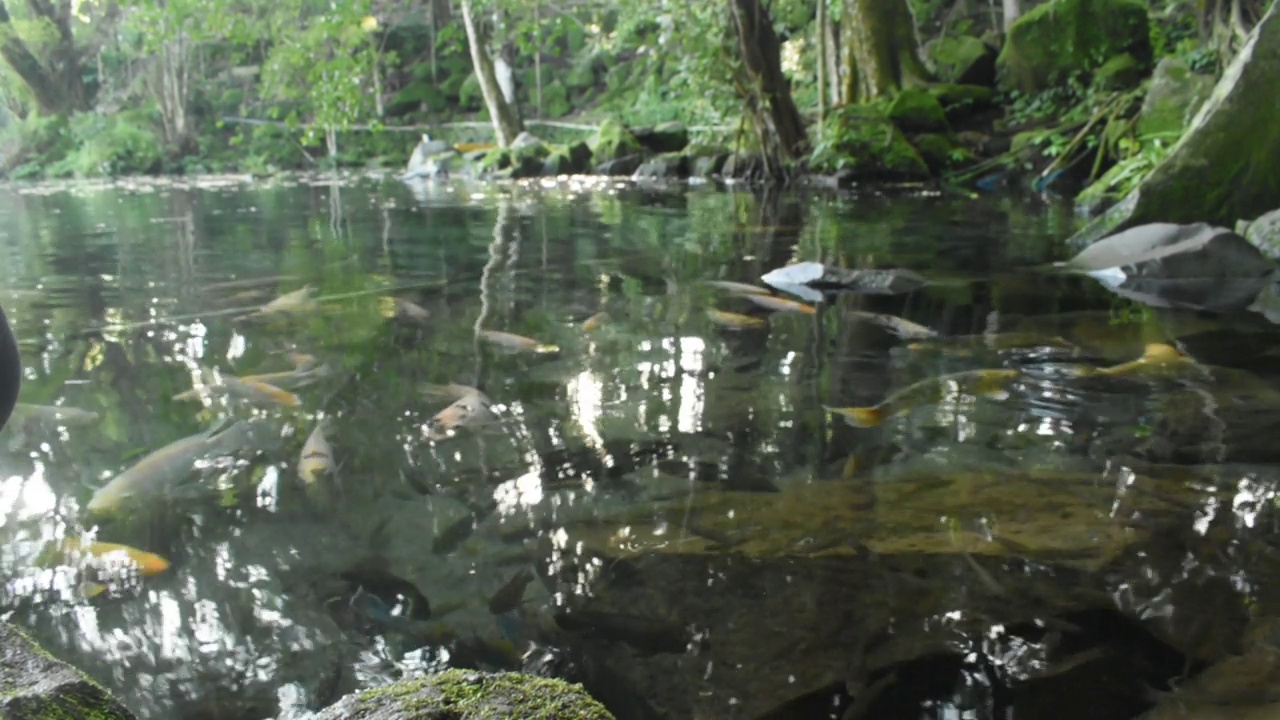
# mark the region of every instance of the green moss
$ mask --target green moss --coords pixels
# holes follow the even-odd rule
[[[608,118],[601,123],[596,134],[589,143],[596,161],[601,162],[618,159],[643,152],[643,148],[633,134],[616,119]]]
[[[462,717],[479,720],[612,720],[612,716],[580,687],[555,679],[541,678],[514,673],[490,674],[458,670],[449,670],[433,676],[400,682],[381,688],[363,691],[347,698],[321,714],[320,718],[361,717],[392,709],[407,719],[414,717],[449,718]]]
[[[117,703],[105,689],[74,668],[55,658],[22,631],[6,623],[0,625],[0,647],[3,653],[3,670],[0,674],[0,716],[39,720],[133,720],[134,716]]]
[[[952,166],[958,162],[970,159],[972,155],[967,150],[957,147],[946,135],[938,134],[925,134],[914,138],[913,144],[920,155],[932,171],[937,172]]]
[[[930,176],[928,166],[905,136],[878,106],[845,106],[834,111],[824,125],[810,161],[811,167],[819,172],[852,171],[856,177],[868,179],[899,180],[923,179]]]
[[[1107,90],[1125,90],[1134,88],[1141,83],[1145,70],[1141,63],[1129,53],[1122,53],[1115,56],[1099,67],[1094,76],[1093,83],[1095,87]]]
[[[1214,84],[1212,77],[1193,73],[1188,64],[1181,60],[1169,57],[1161,60],[1154,71],[1137,124],[1137,134],[1141,137],[1159,137],[1170,143],[1180,136],[1184,128],[1212,91]]]
[[[939,100],[926,89],[913,87],[902,90],[894,99],[888,109],[888,116],[899,128],[907,132],[926,132],[945,131],[948,127],[945,112]]]
[[[939,79],[948,83],[990,85],[995,82],[995,52],[979,38],[964,36],[943,36],[930,44],[928,53]]]
[[[1053,0],[1031,10],[1017,20],[1010,29],[997,62],[999,83],[1004,89],[1026,92],[1037,92],[1049,89],[1073,77],[1093,71],[1109,59],[1121,53],[1130,53],[1144,70],[1152,59],[1146,6],[1138,0]]]

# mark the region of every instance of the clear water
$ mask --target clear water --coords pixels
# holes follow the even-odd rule
[[[1153,310],[1112,295],[1095,281],[1027,271],[1072,253],[1062,242],[1076,223],[1068,207],[1038,200],[909,195],[850,198],[644,187],[598,180],[541,185],[405,185],[393,179],[312,177],[254,183],[237,178],[0,188],[0,301],[16,327],[26,371],[21,401],[97,412],[91,423],[17,421],[0,433],[0,567],[6,616],[100,681],[145,718],[299,718],[352,690],[451,666],[525,670],[580,680],[621,718],[861,718],[1134,717],[1179,678],[1243,649],[1243,627],[1267,616],[1275,594],[1276,405],[1270,393],[1278,334],[1257,314],[1221,318]],[[934,284],[895,296],[837,295],[816,314],[765,312],[704,280],[755,282],[766,271],[802,259],[860,268],[912,268]],[[223,423],[251,418],[265,430],[116,517],[93,517],[84,509],[96,489],[155,449]],[[176,400],[202,365],[235,375],[288,371],[290,350],[312,354],[333,372],[297,391],[298,407]],[[846,425],[822,406],[873,406],[892,390],[948,372],[1000,367],[1023,371],[1004,398],[949,392],[869,430]],[[1207,380],[1082,382],[1071,369],[1132,361],[1151,341],[1176,342],[1203,363],[1236,370]],[[149,578],[48,558],[49,543],[83,534],[162,555],[172,567]],[[490,397],[496,421],[437,438],[429,424],[452,399],[424,391],[427,383],[472,385]],[[338,468],[307,492],[297,479],[301,446],[322,417]],[[281,321],[249,322],[239,316],[308,284],[320,307]],[[911,346],[856,311],[899,315],[957,340]],[[505,352],[477,339],[477,329],[504,330],[558,346],[558,353]],[[764,317],[764,329],[722,329],[706,314],[712,308]],[[388,297],[411,300],[431,318],[388,317]],[[522,594],[498,591],[525,570],[535,575]],[[582,322],[604,310],[609,317],[588,331]]]

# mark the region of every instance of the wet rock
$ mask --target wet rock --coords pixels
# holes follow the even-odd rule
[[[946,83],[964,84],[991,87],[996,83],[996,51],[980,39],[968,36],[943,36],[929,43],[926,52],[933,65],[939,80]]]
[[[813,156],[811,163],[814,170],[820,173],[847,170],[853,179],[894,181],[917,180],[930,177],[928,166],[905,136],[887,115],[870,106],[848,105],[833,111],[829,121],[833,140]]]
[[[596,166],[594,174],[609,176],[630,176],[640,167],[643,162],[643,157],[637,154],[606,161]]]
[[[1164,57],[1157,63],[1138,118],[1136,129],[1139,137],[1160,137],[1171,143],[1179,137],[1192,118],[1212,92],[1214,84],[1212,77],[1193,73],[1186,61],[1173,57]]]
[[[1259,98],[1275,98],[1275,88],[1280,85],[1280,6],[1273,4],[1224,73],[1205,105],[1201,108],[1187,132],[1169,154],[1131,194],[1083,228],[1070,241],[1080,245],[1126,228],[1150,222],[1207,222],[1230,227],[1237,219],[1253,217],[1273,209],[1280,194],[1280,166],[1273,159],[1280,156],[1280,124],[1274,123],[1275,103],[1259,102]]]
[[[895,97],[888,110],[889,118],[904,132],[945,132],[948,128],[946,114],[942,105],[936,97],[923,88],[905,88]]]
[[[1273,260],[1280,260],[1280,210],[1274,210],[1259,217],[1247,226],[1244,233],[1244,237],[1267,256]]]
[[[487,152],[479,164],[481,172],[496,177],[506,177],[514,179],[536,177],[542,174],[545,161],[551,154],[551,149],[540,140],[526,132],[520,134],[509,148],[496,148]]]
[[[1277,650],[1277,641],[1280,637],[1280,623],[1274,617],[1259,617],[1245,635],[1246,647],[1244,653],[1227,658],[1212,666],[1177,690],[1162,697],[1156,708],[1142,716],[1143,720],[1268,720],[1280,712],[1280,654]]]
[[[595,135],[589,143],[594,159],[601,163],[626,159],[630,156],[639,156],[644,150],[643,146],[629,130],[614,118],[608,118],[601,123]],[[635,171],[634,167],[624,173],[599,173],[602,174],[629,174]]]
[[[579,686],[553,679],[539,678],[513,673],[490,674],[458,670],[450,670],[424,678],[404,681],[350,695],[318,714],[315,720],[343,720],[356,717],[368,720],[451,720],[456,717],[480,720],[533,720],[541,718],[562,718],[566,720],[612,720],[613,716]]]
[[[689,145],[689,133],[684,124],[677,121],[669,121],[652,128],[638,128],[633,131],[634,136],[645,149],[654,153],[677,153],[682,151]]]
[[[1106,90],[1117,91],[1132,89],[1140,84],[1145,74],[1146,67],[1131,54],[1126,52],[1114,56],[1096,70],[1093,79],[1093,86]]]
[[[1142,67],[1151,61],[1147,8],[1136,0],[1052,0],[1025,13],[1010,28],[997,61],[998,82],[1005,89],[1031,93],[1044,91],[1057,86],[1069,78],[1095,70],[1103,61],[1123,53],[1130,53]]]
[[[692,164],[691,174],[696,177],[709,177],[720,174],[725,164],[731,155],[726,152],[715,152],[717,153],[703,154],[695,157]]]
[[[764,283],[776,286],[799,285],[814,288],[843,289],[862,294],[889,295],[912,292],[929,284],[926,279],[913,271],[902,269],[880,269],[854,270],[829,266],[814,262],[800,262],[773,270],[760,277]]]
[[[592,156],[591,151],[586,142],[578,141],[562,148],[553,149],[550,154],[544,162],[543,174],[549,176],[577,174],[584,173],[589,170]]]
[[[78,718],[112,720],[133,720],[134,715],[84,674],[51,656],[25,634],[7,623],[0,622],[0,718],[19,720],[51,718]]]
[[[633,177],[638,179],[642,178],[655,179],[675,179],[687,177],[689,164],[688,157],[677,152],[673,152],[660,155],[647,161],[634,172]]]

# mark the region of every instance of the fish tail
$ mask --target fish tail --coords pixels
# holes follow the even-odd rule
[[[831,408],[827,406],[826,410],[831,413],[838,414],[845,418],[846,422],[852,426],[860,428],[871,428],[879,426],[883,420],[883,413],[880,407]]]

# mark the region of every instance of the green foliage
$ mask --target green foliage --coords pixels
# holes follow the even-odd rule
[[[34,117],[20,124],[17,129],[27,162],[19,163],[11,172],[13,178],[50,177],[91,177],[104,175],[153,173],[162,169],[164,159],[156,114],[153,108],[127,110],[108,116],[92,113],[77,114],[69,119]]]

